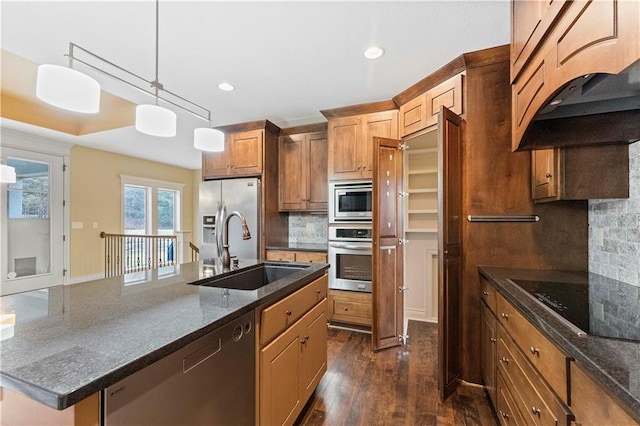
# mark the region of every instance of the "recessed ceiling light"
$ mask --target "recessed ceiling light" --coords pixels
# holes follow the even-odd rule
[[[364,56],[369,59],[376,59],[381,57],[384,53],[384,49],[380,47],[374,46],[372,46],[364,51]]]
[[[230,91],[234,90],[234,86],[229,83],[225,82],[218,84],[218,88],[221,90],[226,91]]]

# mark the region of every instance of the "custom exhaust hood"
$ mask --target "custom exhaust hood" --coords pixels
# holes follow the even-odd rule
[[[550,98],[538,112],[523,137],[523,145],[534,148],[579,146],[585,145],[621,143],[631,143],[640,139],[640,59],[619,74],[594,73],[585,75],[575,79],[566,84]]]

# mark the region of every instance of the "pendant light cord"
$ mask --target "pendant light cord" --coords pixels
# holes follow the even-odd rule
[[[155,95],[156,99],[155,100],[157,106],[158,104],[158,91],[161,86],[159,82],[159,0],[156,0],[155,28],[155,81],[154,79]]]

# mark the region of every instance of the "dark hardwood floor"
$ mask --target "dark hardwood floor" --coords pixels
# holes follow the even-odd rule
[[[482,387],[465,383],[444,403],[440,403],[437,380],[437,325],[410,320],[408,330],[409,337],[407,345],[376,352],[371,351],[371,335],[353,331],[330,328],[328,346],[328,370],[296,423],[303,425],[497,425]]]

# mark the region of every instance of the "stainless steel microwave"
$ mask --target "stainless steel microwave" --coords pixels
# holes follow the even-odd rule
[[[372,196],[372,181],[350,181],[348,182],[330,182],[329,187],[329,219],[331,223],[344,222],[372,222],[372,207],[373,203]]]

